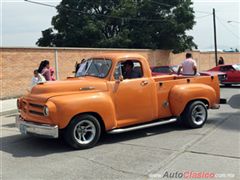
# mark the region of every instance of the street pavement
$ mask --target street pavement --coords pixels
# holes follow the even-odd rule
[[[9,114],[13,113],[16,113],[17,111],[17,99],[9,99],[5,100],[0,100],[0,116]]]
[[[224,105],[218,110],[210,110],[208,120],[204,127],[199,129],[187,129],[176,124],[169,124],[121,134],[109,135],[104,135],[97,146],[91,149],[83,150],[74,150],[67,145],[62,139],[44,139],[20,135],[14,124],[16,114],[1,116],[1,135],[0,139],[1,145],[1,179],[5,180],[14,179],[12,180],[51,179],[120,179],[180,179],[182,173],[189,177],[197,173],[207,173],[215,175],[215,179],[240,179],[240,86],[236,86],[229,88],[221,87],[221,96],[228,99],[229,104]],[[171,173],[173,178],[170,178]]]

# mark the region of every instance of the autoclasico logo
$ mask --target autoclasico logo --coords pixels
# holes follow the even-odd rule
[[[170,178],[178,179],[176,178],[183,179],[205,179],[222,178],[234,178],[235,176],[235,174],[225,173],[218,174],[213,172],[203,172],[191,171],[177,172],[179,171],[173,172],[169,172],[167,171],[163,174],[150,174],[149,177],[152,178],[167,178],[172,179]]]

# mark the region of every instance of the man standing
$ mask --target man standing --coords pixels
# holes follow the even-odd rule
[[[182,69],[183,69],[182,71],[182,75],[188,76],[192,76],[196,75],[197,71],[197,67],[196,62],[193,58],[192,60],[192,54],[190,53],[186,53],[186,58],[179,67],[178,71],[178,75],[180,74],[181,70]]]

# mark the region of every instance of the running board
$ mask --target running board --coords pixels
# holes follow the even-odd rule
[[[137,130],[146,128],[155,126],[162,125],[175,122],[177,121],[177,118],[171,118],[173,119],[165,120],[164,120],[156,122],[145,124],[134,126],[126,128],[122,128],[114,129],[110,131],[106,132],[110,134],[115,134],[127,132]]]

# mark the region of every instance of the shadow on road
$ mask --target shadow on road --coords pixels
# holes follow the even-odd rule
[[[240,89],[240,85],[234,85],[230,86],[220,85],[220,88],[233,89]]]
[[[224,129],[229,131],[233,131],[240,132],[240,111],[238,111],[236,112],[220,113],[217,115],[220,117],[227,116],[226,120],[225,121],[222,125],[218,126],[218,128]]]
[[[45,139],[34,137],[25,136],[19,135],[15,135],[13,136],[9,136],[1,138],[0,139],[1,142],[3,142],[3,145],[2,145],[0,150],[8,153],[15,157],[39,157],[51,154],[57,153],[61,153],[69,151],[70,151],[74,150],[66,144],[61,138],[57,139]]]
[[[14,135],[12,136],[0,137],[0,141],[2,144],[0,150],[8,153],[15,157],[38,157],[45,156],[51,154],[70,152],[74,150],[74,149],[64,142],[63,138],[55,139],[45,139],[27,136],[19,135]],[[133,131],[125,133],[112,135],[108,134],[104,134],[97,146],[101,146],[107,144],[113,144],[130,140],[158,135],[176,131],[190,132],[194,132],[195,130],[185,128],[185,127],[177,123],[167,124],[168,125],[157,126],[140,130]],[[217,126],[220,121],[220,125],[216,128],[219,128],[231,131],[240,131],[240,111],[236,111],[238,112],[220,113],[214,117],[210,117],[206,124],[203,128],[210,126]],[[230,119],[227,119],[222,125],[223,117],[229,118],[227,117],[233,116],[236,117],[232,119],[230,123],[225,123]],[[14,124],[8,124],[4,127],[12,128]],[[197,133],[199,132],[196,128]]]
[[[236,109],[240,109],[240,94],[235,94],[237,95],[233,95],[228,101],[228,103],[232,108]]]
[[[142,138],[147,137],[163,134],[175,131],[187,131],[191,130],[177,123],[171,123],[173,124],[169,124],[152,127],[144,129],[117,134],[105,134],[102,139],[101,143],[104,144],[108,144],[117,143],[134,139]]]
[[[74,150],[64,141],[62,137],[58,139],[45,139],[34,137],[19,135],[10,136],[2,137],[1,136],[0,141],[3,145],[1,146],[0,150],[8,153],[15,157],[38,157],[45,156],[51,154],[69,152]],[[100,146],[105,144],[109,144],[118,143],[124,141],[146,137],[167,133],[171,131],[187,131],[190,129],[187,129],[174,123],[172,124],[158,126],[130,132],[119,134],[112,135],[108,134],[104,134],[100,140],[97,146]]]
[[[152,136],[156,135],[170,132],[175,131],[185,131],[185,132],[190,131],[192,132],[198,129],[188,129],[183,126],[176,123],[173,124],[163,125],[136,131],[134,131],[126,133],[112,135],[108,135],[104,136],[104,138],[102,142],[103,144],[116,143],[133,139],[142,138],[148,136]],[[219,126],[216,128],[221,128],[226,130],[235,131],[240,131],[240,110],[239,112],[233,113],[219,113],[218,117],[210,118],[206,121],[205,127],[210,125],[213,126]],[[233,123],[225,123],[220,126],[217,125],[223,121],[223,120],[219,118],[233,116],[233,114],[235,118]]]

